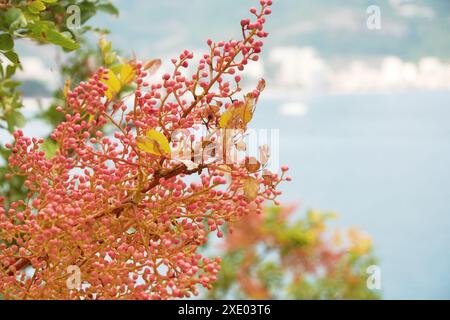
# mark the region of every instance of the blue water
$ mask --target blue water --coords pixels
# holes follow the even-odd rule
[[[284,117],[279,111],[279,106],[285,103],[286,99],[261,99],[255,118],[255,128],[280,128],[280,162],[290,166],[294,181],[282,186],[284,202],[300,203],[303,208],[329,209],[339,212],[339,226],[359,226],[372,236],[381,267],[383,296],[388,299],[437,298],[450,299],[450,93],[411,93],[398,95],[326,96],[310,97],[301,101],[308,105],[309,111],[304,117]]]
[[[337,96],[321,95],[301,99],[309,108],[307,114],[301,117],[285,116],[280,113],[280,106],[287,102],[296,102],[296,99],[278,99],[261,97],[254,119],[254,128],[280,129],[280,163],[290,165],[293,181],[282,185],[282,202],[300,204],[302,209],[311,208],[336,211],[340,215],[337,224],[343,227],[356,226],[368,232],[372,237],[381,268],[383,297],[389,299],[450,298],[450,94],[433,92],[387,95]],[[40,121],[30,121],[24,131],[27,136],[45,136],[50,129]],[[1,141],[10,140],[2,136]]]

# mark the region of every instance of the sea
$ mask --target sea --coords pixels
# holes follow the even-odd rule
[[[334,228],[359,227],[371,236],[381,272],[382,294],[384,299],[450,299],[450,92],[406,92],[391,94],[339,95],[319,94],[303,96],[270,95],[261,97],[254,115],[252,129],[279,129],[279,164],[289,165],[292,182],[281,185],[282,195],[280,199],[283,204],[292,204],[300,206],[296,215],[301,216],[308,209],[338,212],[338,218],[331,224]],[[39,120],[33,120],[29,113],[30,120],[24,131],[27,136],[45,136],[49,131],[48,125]],[[10,139],[5,134],[0,133],[2,143]]]
[[[297,98],[272,97],[267,99],[262,97],[255,113],[254,127],[279,129],[280,164],[288,164],[293,181],[282,185],[282,203],[299,204],[298,215],[302,215],[306,209],[331,210],[339,214],[335,223],[340,227],[356,226],[371,236],[380,267],[383,297],[387,299],[450,299],[450,94],[446,92],[406,92],[391,94],[338,95],[320,94]],[[301,109],[296,111],[286,105],[301,105]]]

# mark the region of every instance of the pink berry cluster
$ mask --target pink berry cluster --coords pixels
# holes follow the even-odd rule
[[[160,83],[148,84],[149,71],[145,63],[133,62],[135,91],[128,96],[108,97],[108,70],[102,68],[88,80],[67,93],[66,105],[57,109],[65,114],[65,119],[50,136],[59,147],[51,157],[42,150],[43,139],[26,138],[21,131],[15,132],[9,162],[12,176],[22,176],[29,191],[26,199],[10,203],[0,198],[0,293],[7,299],[166,299],[187,297],[198,294],[199,287],[210,288],[220,268],[220,257],[209,259],[198,252],[212,233],[222,238],[224,224],[261,211],[264,200],[275,200],[280,193],[276,188],[281,181],[291,179],[285,176],[287,168],[283,167],[282,174],[261,172],[259,163],[251,165],[247,162],[231,164],[200,163],[194,169],[164,153],[148,152],[139,147],[138,141],[150,130],[161,132],[173,148],[172,133],[180,129],[189,129],[201,122],[210,132],[219,128],[220,117],[226,110],[244,103],[244,97],[239,97],[241,77],[237,74],[250,62],[258,60],[266,33],[263,28],[272,2],[262,0],[259,9],[250,9],[254,17],[241,22],[243,39],[215,43],[208,39],[209,52],[201,57],[194,73],[188,77],[184,71],[193,60],[193,54],[186,50],[173,61],[173,73],[163,75]],[[81,287],[67,288],[68,266],[77,266],[81,272]],[[260,93],[258,89],[248,95],[257,98]]]

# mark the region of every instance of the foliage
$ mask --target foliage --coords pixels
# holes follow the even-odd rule
[[[126,59],[120,56],[118,52],[112,49],[112,43],[106,40],[102,34],[97,46],[92,45],[82,38],[80,40],[81,47],[77,50],[75,55],[71,55],[61,66],[60,72],[61,76],[65,81],[64,87],[59,89],[54,92],[52,103],[36,116],[46,121],[53,128],[64,120],[64,115],[56,111],[57,107],[65,103],[66,95],[68,90],[72,89],[73,85],[87,80],[93,74],[102,66],[118,68],[122,65],[129,63]],[[126,85],[119,94],[128,94],[132,88]]]
[[[327,229],[326,223],[334,214],[309,211],[304,219],[293,219],[294,208],[270,207],[259,217],[246,217],[233,226],[226,238],[225,253],[222,257],[222,269],[212,290],[207,293],[210,298],[273,299],[379,299],[379,293],[366,288],[367,275],[366,270],[368,266],[376,264],[369,238],[356,229],[350,229],[345,233],[337,231],[332,235]]]
[[[108,1],[102,0],[90,1],[71,0],[57,1],[53,0],[31,1],[19,1],[1,1],[0,6],[0,130],[12,131],[25,125],[25,118],[21,112],[22,102],[21,83],[15,80],[14,76],[17,70],[22,68],[19,55],[15,48],[15,41],[23,39],[28,39],[40,44],[50,44],[60,47],[67,52],[75,50],[78,52],[64,64],[61,71],[62,76],[71,79],[77,83],[88,78],[99,66],[104,64],[101,53],[89,48],[84,37],[85,33],[90,30],[106,32],[86,25],[87,21],[99,11],[117,15],[119,11]],[[3,179],[8,170],[3,166],[2,159],[7,160],[10,154],[9,150],[0,145],[0,189],[8,201],[15,201],[23,197],[26,191],[23,187],[23,179],[17,176],[10,180]],[[63,119],[55,112],[56,106],[63,103],[63,91],[58,91],[55,95],[54,103],[41,112],[39,116],[49,121],[53,127]],[[74,4],[80,9],[80,26],[70,28],[67,20],[71,18]],[[116,56],[109,45],[108,51],[110,63],[116,62]],[[44,146],[48,151],[56,147],[48,140]]]
[[[65,91],[65,104],[55,110],[64,114],[64,121],[57,126],[51,137],[57,148],[50,153],[44,151],[45,139],[26,138],[20,130],[14,133],[14,143],[6,146],[12,152],[8,162],[12,172],[6,178],[23,177],[28,192],[25,199],[0,206],[0,290],[6,298],[55,299],[105,299],[110,298],[161,299],[192,296],[198,293],[198,285],[210,289],[220,268],[220,257],[212,260],[201,255],[198,248],[206,243],[209,234],[214,233],[221,237],[224,223],[261,212],[265,200],[277,201],[279,183],[288,179],[285,167],[281,175],[263,169],[267,159],[260,158],[256,163],[235,160],[230,150],[245,133],[249,119],[246,115],[255,111],[258,98],[265,84],[262,80],[255,90],[240,97],[240,73],[249,62],[258,60],[266,33],[263,29],[272,1],[262,0],[260,10],[251,8],[254,18],[241,21],[243,39],[217,42],[208,39],[208,52],[201,57],[191,76],[186,73],[194,54],[186,50],[177,58],[172,59],[173,72],[162,76],[161,81],[149,85],[148,78],[160,63],[156,59],[145,63],[130,61],[99,69],[91,78],[74,89]],[[75,289],[66,287],[69,266],[81,269],[82,285]],[[226,129],[221,127],[222,117],[233,109],[246,111],[234,113],[226,122]],[[195,158],[180,158],[179,151],[202,156],[194,163]],[[129,96],[120,96],[125,87],[133,88]],[[205,152],[212,143],[218,148],[211,154]],[[200,133],[200,143],[193,143]]]
[[[0,70],[0,119],[4,122],[7,129],[11,132],[17,127],[23,126],[25,119],[19,110],[22,106],[20,93],[16,88],[21,84],[12,78],[17,69],[21,67],[19,57],[14,47],[14,42],[18,39],[30,39],[40,43],[50,43],[60,47],[67,51],[75,50],[80,46],[76,38],[92,28],[84,25],[96,12],[101,10],[116,14],[119,13],[109,1],[99,0],[93,1],[65,0],[61,1],[51,0],[34,1],[16,0],[0,2],[0,57],[1,61]],[[71,15],[69,9],[75,5],[79,9],[80,17],[80,25],[71,27],[67,20]]]

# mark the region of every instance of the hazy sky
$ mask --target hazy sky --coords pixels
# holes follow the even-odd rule
[[[327,92],[348,94],[413,90],[446,90],[450,88],[450,42],[447,34],[450,27],[450,1],[442,0],[413,1],[399,0],[368,1],[364,0],[274,0],[273,15],[269,17],[267,29],[270,33],[260,62],[250,66],[247,77],[250,81],[263,77],[270,81],[272,90],[295,92]],[[207,38],[216,40],[240,37],[239,20],[249,15],[247,9],[257,4],[257,0],[203,0],[181,1],[134,0],[129,1],[114,1],[120,12],[120,16],[116,17],[100,14],[90,21],[91,25],[110,29],[112,33],[108,37],[125,56],[130,56],[134,51],[141,60],[157,57],[167,60],[186,48],[201,54]],[[31,79],[42,80],[54,86],[61,82],[55,72],[54,59],[47,58],[55,54],[55,49],[27,44],[20,46],[26,71],[20,74],[21,79]],[[366,9],[374,3],[380,10],[380,29],[370,30],[367,26],[367,20],[370,16]]]

